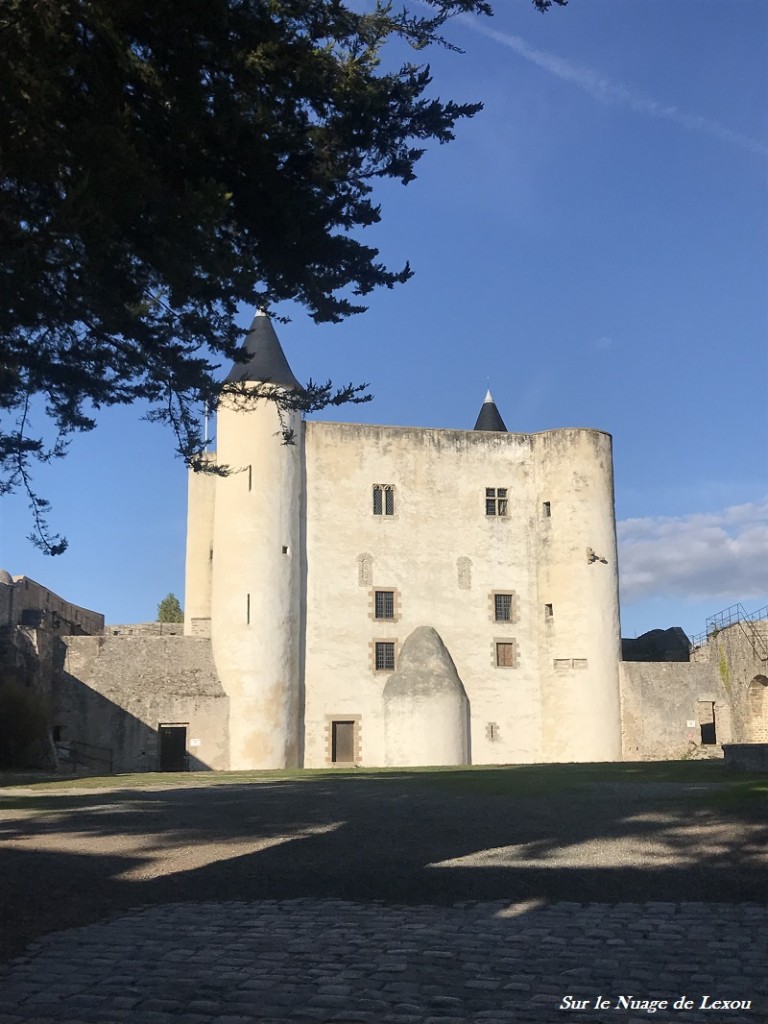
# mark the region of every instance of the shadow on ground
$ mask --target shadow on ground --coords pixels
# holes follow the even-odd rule
[[[483,900],[613,902],[656,900],[716,902],[765,901],[768,858],[768,801],[765,782],[724,784],[721,764],[690,771],[686,781],[657,781],[650,769],[633,778],[631,766],[590,772],[583,766],[544,766],[471,772],[410,773],[394,772],[265,781],[258,784],[170,789],[75,791],[12,794],[0,800],[0,917],[5,923],[0,941],[0,959],[18,954],[35,937],[58,929],[85,924],[139,906],[180,901],[280,899],[312,897],[413,904]]]

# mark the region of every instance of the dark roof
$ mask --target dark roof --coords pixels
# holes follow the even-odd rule
[[[506,426],[501,416],[489,390],[488,390],[473,430],[478,430],[507,432]]]
[[[690,642],[681,627],[671,627],[665,630],[655,629],[647,632],[636,638],[621,638],[622,656],[622,661],[655,662],[686,662],[690,660]]]
[[[242,361],[234,365],[225,382],[250,381],[268,382],[289,388],[301,390],[301,386],[293,374],[277,337],[270,318],[265,313],[257,313],[254,318],[244,344],[246,354]]]

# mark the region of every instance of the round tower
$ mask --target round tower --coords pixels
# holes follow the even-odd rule
[[[535,435],[534,441],[537,502],[535,527],[538,604],[536,611],[541,629],[540,660],[544,759],[555,762],[621,760],[621,730],[618,668],[621,655],[618,588],[618,566],[614,508],[611,436],[603,432],[589,429],[558,429]]]
[[[226,398],[219,405],[217,424],[217,462],[230,468],[229,476],[216,477],[212,552],[211,637],[215,665],[230,702],[229,746],[231,770],[298,767],[300,740],[301,488],[303,452],[302,422],[299,412],[279,412],[275,401],[264,398],[242,410],[235,398]],[[264,383],[276,391],[299,389],[268,317],[261,313],[254,320],[246,340],[244,361],[234,366],[226,382]]]

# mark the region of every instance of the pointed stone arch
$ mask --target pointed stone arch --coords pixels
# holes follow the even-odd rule
[[[751,681],[747,690],[746,713],[746,725],[747,741],[755,743],[768,743],[768,676],[759,673]]]

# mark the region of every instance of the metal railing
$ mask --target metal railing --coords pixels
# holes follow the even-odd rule
[[[734,625],[738,625],[742,633],[748,640],[759,659],[763,661],[768,661],[768,641],[765,634],[765,630],[758,628],[758,623],[768,618],[768,605],[749,614],[741,603],[737,603],[707,618],[705,631],[690,638],[690,646],[692,651],[717,636],[719,632]]]

